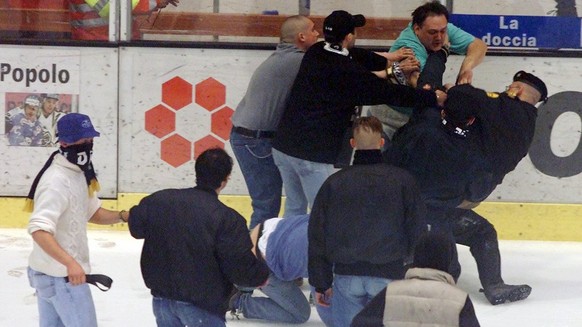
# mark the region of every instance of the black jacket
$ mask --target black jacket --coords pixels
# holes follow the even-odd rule
[[[367,163],[346,168],[330,176],[319,190],[312,209],[308,229],[309,259],[308,263],[309,281],[320,293],[332,286],[333,274],[368,276],[396,279],[404,278],[405,269],[402,261],[411,254],[416,240],[425,227],[425,208],[413,177],[405,170],[374,161],[364,161]],[[375,161],[381,162],[379,151]],[[360,151],[355,151],[358,157]]]
[[[433,108],[425,108],[424,110],[415,112],[409,123],[398,130],[384,155],[386,162],[405,169],[411,173],[416,179],[422,194],[423,198],[428,205],[440,207],[456,207],[464,200],[479,202],[485,199],[495,187],[489,163],[472,139],[471,130],[467,137],[456,135],[441,123],[440,110]]]
[[[265,264],[257,259],[251,251],[252,246],[245,219],[235,211],[220,202],[214,190],[197,187],[186,189],[169,189],[156,192],[146,197],[130,211],[129,228],[132,236],[144,240],[141,258],[141,269],[146,286],[151,289],[152,296],[191,303],[222,318],[227,310],[228,297],[234,284],[245,286],[259,286],[267,279],[269,272]]]
[[[485,157],[489,160],[496,185],[501,183],[505,175],[513,170],[521,160],[528,152],[534,135],[538,108],[517,98],[511,98],[505,93],[490,93],[467,84],[455,87],[471,98],[476,105],[470,107],[476,120],[471,129],[471,135],[472,141],[478,144]]]
[[[335,163],[341,148],[343,134],[350,125],[355,106],[363,105],[388,104],[411,107],[420,106],[436,106],[436,97],[433,91],[416,90],[410,87],[390,84],[374,75],[371,71],[380,71],[386,68],[387,62],[385,58],[367,50],[355,48],[349,49],[349,57],[324,49],[326,42],[319,42],[310,47],[304,56],[290,95],[289,103],[283,114],[273,142],[274,148],[288,155],[308,161],[331,164]]]
[[[533,139],[537,109],[529,103],[508,97],[506,93],[489,93],[469,85],[459,85],[449,90],[461,96],[454,99],[450,97],[447,101],[463,101],[455,107],[465,112],[462,114],[476,117],[475,122],[469,127],[467,136],[463,138],[446,129],[441,122],[440,111],[430,108],[415,112],[411,120],[395,134],[390,147],[385,156],[387,162],[406,169],[412,173],[417,179],[424,198],[428,204],[436,206],[455,207],[465,200],[480,202],[489,196],[506,174],[515,169],[520,160],[526,155]]]

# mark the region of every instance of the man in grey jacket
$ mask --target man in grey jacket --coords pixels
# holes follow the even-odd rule
[[[267,219],[278,216],[280,210],[282,190],[282,182],[278,167],[274,164],[271,152],[271,143],[290,94],[291,88],[296,76],[304,54],[309,47],[316,42],[319,34],[314,28],[314,24],[309,18],[297,15],[287,18],[281,27],[281,41],[275,52],[260,65],[254,73],[248,86],[247,92],[239,104],[232,118],[233,126],[230,137],[230,142],[234,153],[243,174],[252,202],[253,211],[250,223],[250,229]]]

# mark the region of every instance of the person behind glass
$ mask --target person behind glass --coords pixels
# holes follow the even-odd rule
[[[40,326],[97,326],[96,312],[90,289],[86,281],[86,275],[91,272],[87,234],[87,222],[104,225],[116,224],[123,221],[122,213],[105,209],[95,193],[99,188],[92,162],[93,138],[101,135],[94,128],[89,117],[83,114],[75,113],[67,115],[57,123],[60,148],[52,154],[35,179],[27,198],[27,209],[32,211],[27,229],[34,242],[28,263],[28,274],[30,285],[35,288],[38,305]]]
[[[109,0],[102,1],[94,0],[68,0],[71,19],[70,23],[72,28],[72,39],[77,40],[109,41]],[[169,3],[176,7],[180,0],[132,0],[131,2],[133,15],[150,15],[153,11],[165,8]],[[141,33],[138,25],[134,17],[132,25],[132,39],[141,39]]]
[[[449,272],[450,263],[453,258],[452,245],[444,235],[432,232],[428,232],[422,235],[415,247],[414,257],[412,268],[408,269],[404,280],[394,281],[376,295],[354,319],[351,326],[358,327],[369,327],[422,326],[426,325],[441,326],[480,327],[471,299],[468,294],[456,286],[453,278]]]
[[[34,95],[26,97],[21,108],[16,108],[7,114],[9,121],[10,129],[8,135],[9,144],[15,146],[46,146],[50,143],[48,131],[46,130],[38,119],[38,114],[40,106],[40,101],[38,97]]]
[[[243,174],[252,202],[253,211],[250,221],[250,229],[269,218],[278,217],[281,205],[282,183],[280,173],[272,158],[272,141],[283,111],[288,101],[291,88],[305,52],[310,46],[316,42],[319,34],[314,28],[314,24],[309,18],[302,16],[291,16],[285,20],[281,27],[280,41],[275,52],[270,55],[256,70],[251,78],[247,90],[232,117],[233,126],[230,137],[231,146]]]
[[[150,289],[153,296],[153,310],[158,326],[173,326],[204,327],[225,326],[225,314],[227,310],[229,295],[233,290],[233,284],[251,287],[256,287],[265,283],[269,275],[268,267],[253,254],[251,242],[245,220],[241,215],[221,202],[218,196],[227,184],[233,165],[232,159],[222,148],[211,148],[199,155],[195,162],[196,186],[192,188],[161,190],[143,198],[138,205],[131,208],[128,219],[129,231],[134,238],[144,240],[141,256],[141,272],[146,285]]]
[[[56,127],[58,121],[64,114],[56,110],[59,102],[59,94],[43,94],[42,99],[41,109],[38,115],[38,119],[48,133],[49,134],[49,141],[48,146],[52,146],[56,144]]]
[[[471,83],[473,78],[473,69],[482,62],[487,50],[486,43],[448,22],[449,14],[447,8],[438,1],[429,1],[414,10],[412,14],[412,22],[403,30],[390,48],[390,53],[399,52],[403,49],[409,49],[413,51],[414,55],[420,63],[420,70],[412,73],[407,82],[410,85],[423,88],[427,83],[434,89],[443,85],[439,65],[445,66],[446,60],[432,64],[428,62],[434,54],[438,54],[443,48],[446,53],[452,52],[465,56],[460,66],[456,81],[457,84]],[[370,114],[380,118],[383,123],[384,131],[391,138],[395,131],[407,122],[412,113],[412,108],[391,106],[377,106],[369,109]]]
[[[354,166],[346,168],[330,176],[321,187],[315,200],[308,227],[308,267],[309,283],[316,289],[315,298],[317,305],[331,306],[334,327],[349,326],[353,318],[367,303],[374,296],[393,280],[402,279],[405,273],[405,263],[412,254],[414,244],[425,229],[425,208],[414,178],[403,169],[382,163],[381,148],[383,144],[381,123],[374,117],[362,117],[355,121],[352,143],[355,147]]]
[[[341,151],[344,134],[349,127],[357,106],[385,103],[407,106],[435,106],[443,104],[447,94],[440,91],[415,90],[411,87],[388,83],[379,76],[387,78],[388,63],[386,58],[371,51],[354,47],[357,33],[355,28],[365,26],[365,16],[352,14],[338,9],[325,18],[323,26],[325,41],[319,42],[310,47],[305,54],[292,88],[290,97],[281,119],[273,141],[273,158],[281,174],[286,195],[286,200],[284,216],[291,216],[305,214],[307,210],[306,204],[312,206],[319,187],[334,171],[334,166]]]
[[[485,92],[468,84],[454,86],[448,90],[448,98],[442,111],[432,108],[426,108],[395,134],[391,147],[385,154],[386,161],[406,169],[416,177],[429,212],[427,219],[434,230],[438,230],[450,236],[452,242],[468,246],[476,261],[480,280],[486,298],[493,305],[522,300],[529,296],[532,288],[528,285],[507,285],[501,277],[501,262],[496,230],[492,224],[473,210],[481,201],[485,200],[502,181],[505,175],[513,170],[527,154],[534,135],[537,115],[535,104],[546,99],[547,89],[544,82],[532,74],[519,70],[505,93]],[[450,271],[454,278],[458,278],[462,270],[455,253]]]
[[[240,313],[250,319],[263,319],[275,322],[292,323],[305,323],[310,317],[311,307],[301,288],[295,281],[299,278],[308,278],[307,267],[308,250],[307,229],[310,215],[302,215],[283,218],[271,218],[256,226],[251,232],[251,237],[256,255],[265,261],[271,271],[267,284],[259,288],[266,297],[262,296],[254,297],[251,291],[241,290],[234,294],[229,303],[231,313],[238,318]],[[318,306],[316,308],[321,319],[328,326],[332,325],[331,314],[331,308]]]

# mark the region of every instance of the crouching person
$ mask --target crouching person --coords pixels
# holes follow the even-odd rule
[[[352,321],[352,326],[364,327],[381,326],[393,327],[398,326],[434,326],[447,326],[476,327],[480,326],[475,313],[473,305],[467,293],[456,287],[453,277],[448,273],[451,261],[453,257],[452,244],[446,235],[428,232],[422,236],[415,248],[413,268],[408,270],[404,280],[394,281],[378,294]]]
[[[219,201],[218,194],[226,185],[233,166],[232,158],[222,149],[216,148],[204,151],[196,160],[195,166],[196,176],[196,187],[184,189],[167,189],[156,192],[142,199],[140,203],[132,208],[127,218],[131,235],[138,239],[144,239],[141,260],[141,270],[146,286],[151,289],[153,297],[153,310],[158,326],[224,327],[229,296],[233,290],[233,284],[255,287],[265,283],[269,273],[267,266],[254,256],[245,218]]]

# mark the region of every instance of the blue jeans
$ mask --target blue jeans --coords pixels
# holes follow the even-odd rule
[[[303,215],[307,213],[307,207],[311,207],[320,188],[327,178],[335,172],[335,170],[332,164],[318,163],[293,157],[285,154],[273,148],[273,158],[281,174],[286,195],[286,199],[284,217],[289,217],[297,215]]]
[[[30,285],[36,290],[39,313],[39,327],[97,327],[97,321],[95,308],[90,289],[88,284],[84,284],[75,286],[65,282],[65,278],[61,277],[52,277],[29,268],[27,270]]]
[[[332,311],[334,327],[349,327],[353,319],[365,306],[376,295],[386,287],[391,280],[383,278],[364,276],[340,275],[335,274],[333,284]]]
[[[153,311],[156,318],[157,327],[182,327],[186,326],[191,327],[225,327],[225,320],[224,316],[220,317],[197,307],[191,303],[155,297],[153,299]]]
[[[279,170],[273,161],[271,139],[262,138],[260,139],[244,136],[231,130],[230,139],[230,143],[246,183],[248,191],[252,201],[253,212],[251,216],[250,225],[250,229],[269,218],[278,217],[281,206],[282,187],[282,179]]]
[[[242,295],[240,299],[240,307],[245,318],[256,319],[263,319],[278,322],[298,324],[304,323],[309,320],[311,309],[309,302],[299,287],[292,281],[285,281],[278,279],[272,272],[269,277],[268,284],[259,289],[268,297],[253,297],[250,293]]]

